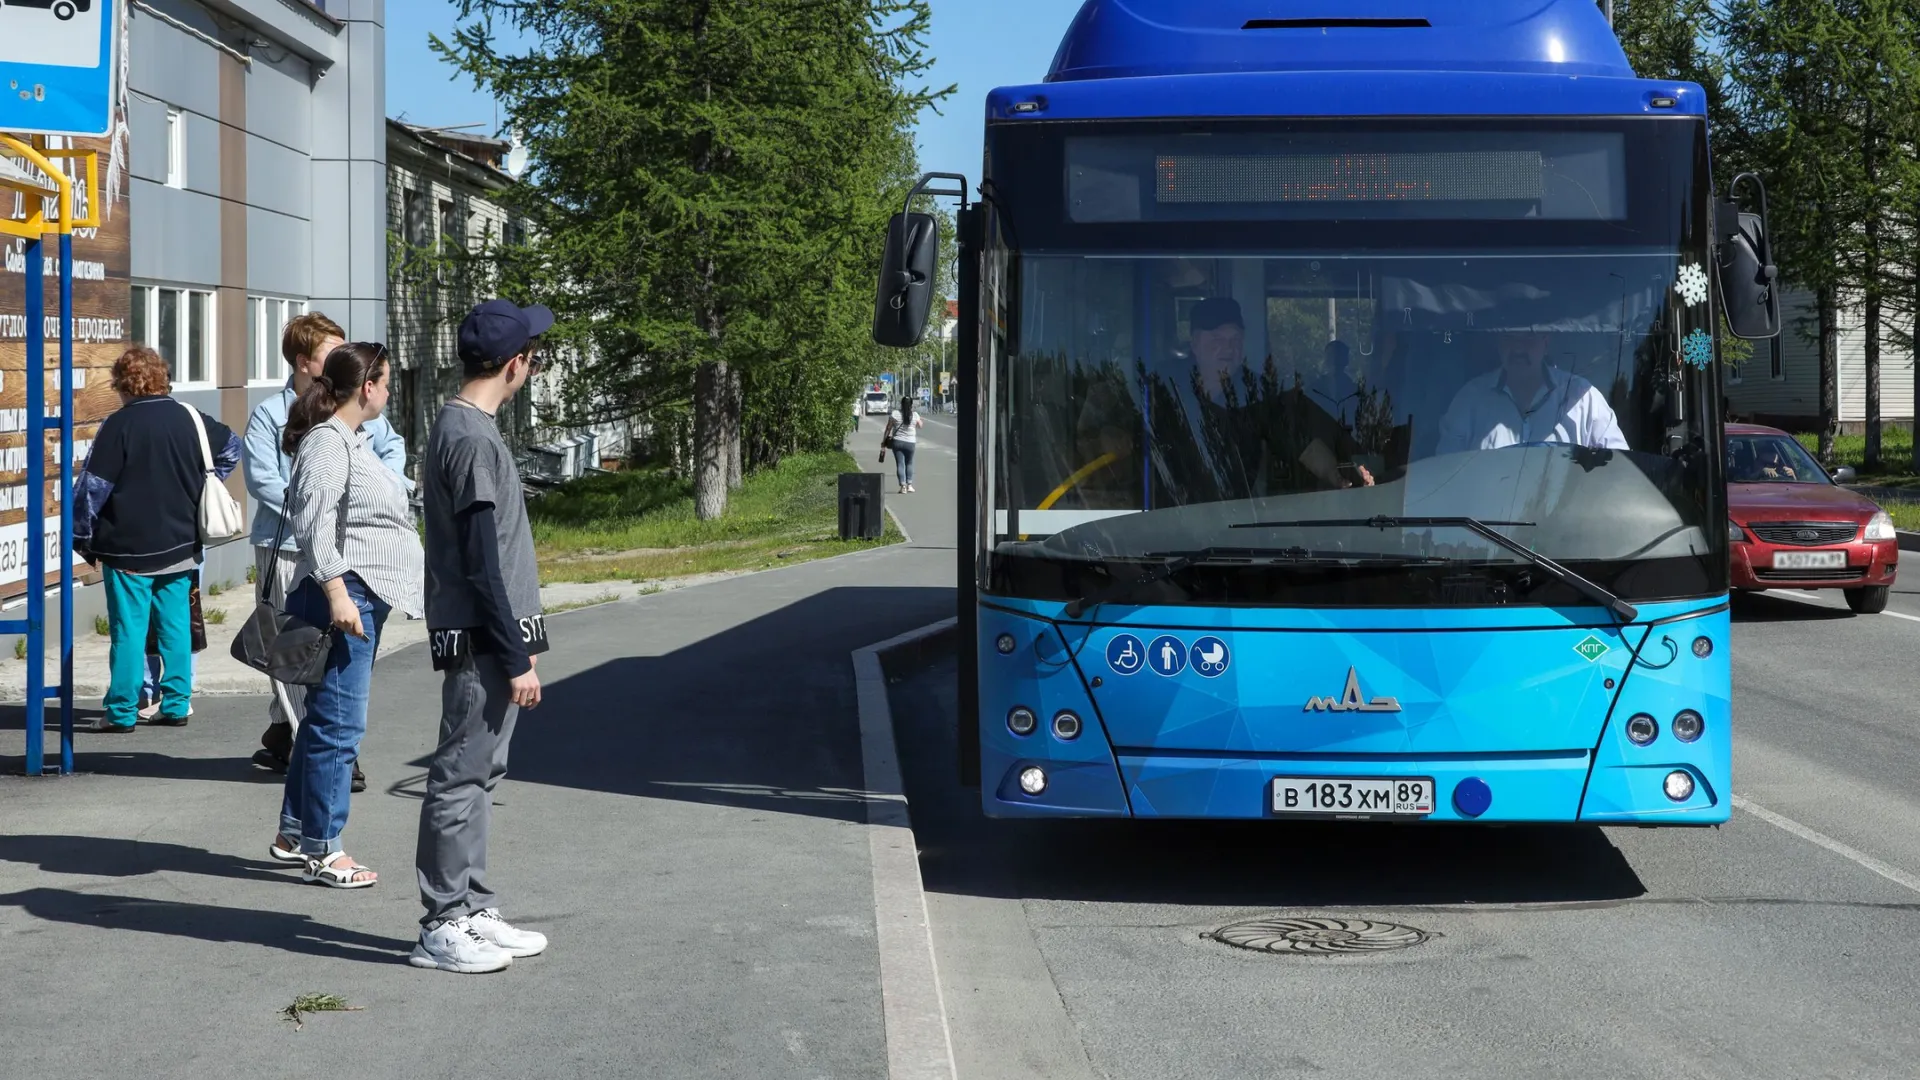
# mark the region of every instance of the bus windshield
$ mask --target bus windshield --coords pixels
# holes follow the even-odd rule
[[[1703,160],[1695,124],[1626,122],[1539,131],[1500,126],[1336,134],[1307,125],[1236,128],[1209,138],[1157,129],[1049,134],[1036,127],[1002,134],[993,182],[998,250],[987,271],[1004,330],[989,335],[985,542],[990,590],[1035,597],[1078,598],[1138,566],[1208,552],[1168,577],[1155,602],[1407,605],[1450,601],[1581,603],[1510,550],[1446,519],[1497,522],[1509,537],[1629,599],[1708,594],[1725,583],[1724,495],[1720,493]]]

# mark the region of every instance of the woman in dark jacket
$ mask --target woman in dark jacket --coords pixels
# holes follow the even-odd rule
[[[163,664],[162,707],[154,724],[184,726],[191,707],[190,590],[202,550],[199,534],[199,507],[207,476],[199,435],[202,428],[214,457],[214,474],[223,480],[240,462],[241,441],[227,426],[171,397],[167,363],[150,348],[127,349],[112,367],[111,380],[122,407],[101,423],[75,487],[73,503],[75,551],[92,564],[102,566],[110,627],[110,679],[103,717],[87,730],[119,734],[135,730],[139,695],[146,676],[146,648],[151,620]]]

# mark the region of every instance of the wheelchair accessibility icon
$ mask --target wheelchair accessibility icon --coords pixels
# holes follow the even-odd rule
[[[1145,649],[1139,639],[1129,634],[1120,634],[1111,640],[1106,650],[1106,657],[1110,668],[1117,674],[1130,675],[1138,672],[1146,661]]]
[[[1208,636],[1195,640],[1190,649],[1190,662],[1194,671],[1204,677],[1213,678],[1224,674],[1230,665],[1230,653],[1224,641],[1216,637]]]

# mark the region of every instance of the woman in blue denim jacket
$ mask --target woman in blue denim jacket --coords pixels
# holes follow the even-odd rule
[[[332,350],[321,373],[294,404],[284,433],[285,449],[295,458],[288,500],[289,522],[301,556],[293,578],[300,583],[287,598],[287,611],[313,625],[332,626],[335,633],[322,682],[307,693],[306,714],[293,743],[277,837],[269,852],[278,861],[303,864],[305,880],[337,888],[366,888],[376,883],[378,874],[347,856],[340,843],[348,815],[353,758],[366,728],[372,673],[379,637],[389,613],[397,610],[410,618],[422,617],[423,553],[404,484],[371,450],[364,427],[385,408],[389,395],[389,358],[383,344],[351,343]]]

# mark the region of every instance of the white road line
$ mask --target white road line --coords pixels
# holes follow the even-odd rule
[[[954,1080],[957,1070],[934,952],[926,898],[899,769],[881,654],[941,632],[957,624],[953,618],[854,652],[852,657],[855,671],[867,805],[874,902],[889,1080]]]
[[[1914,622],[1920,622],[1920,616],[1916,616],[1898,612],[1886,611],[1880,614],[1904,620]]]
[[[1748,798],[1735,794],[1732,805],[1781,829],[1841,856],[1886,879],[1916,893],[1920,893],[1920,877],[1888,864],[1800,823],[1759,805]]]

